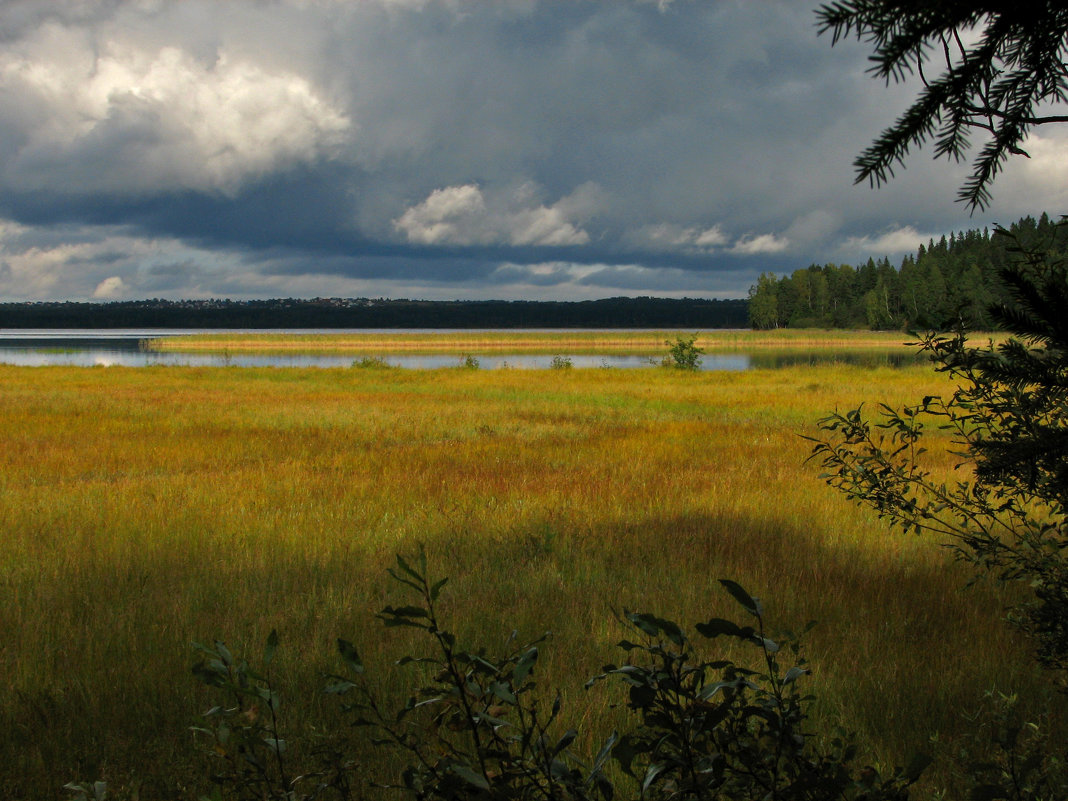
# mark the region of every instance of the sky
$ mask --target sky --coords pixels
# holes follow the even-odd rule
[[[916,86],[887,85],[867,75],[869,48],[816,35],[814,0],[177,0],[0,0],[0,301],[317,297],[576,300],[623,296],[744,298],[761,272],[786,273],[813,263],[849,263],[888,257],[895,263],[932,237],[1040,214],[1068,212],[1068,131],[1038,129],[1026,146],[1033,158],[1013,160],[995,185],[992,207],[973,216],[954,197],[969,168],[918,152],[891,183],[878,190],[853,183],[853,158],[906,107]]]

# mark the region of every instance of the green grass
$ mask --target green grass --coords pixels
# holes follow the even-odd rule
[[[613,610],[638,607],[688,623],[737,612],[714,580],[730,576],[761,597],[776,625],[798,629],[811,619],[822,622],[807,638],[819,715],[858,731],[874,763],[901,761],[932,734],[951,740],[968,727],[961,717],[988,687],[1020,690],[1035,710],[1047,699],[1022,642],[1000,622],[1007,600],[996,587],[960,590],[968,576],[931,541],[887,533],[883,524],[821,484],[801,438],[824,412],[877,399],[900,402],[946,389],[926,368],[872,369],[833,365],[733,373],[584,369],[535,371],[0,367],[0,512],[6,528],[0,542],[0,672],[0,783],[11,797],[61,797],[66,780],[106,778],[115,789],[139,787],[142,797],[193,797],[205,779],[187,728],[213,701],[190,677],[191,640],[225,639],[236,650],[256,650],[273,627],[284,643],[279,665],[287,723],[298,737],[332,723],[332,706],[319,696],[320,673],[337,668],[332,645],[339,635],[357,642],[383,691],[401,693],[407,680],[389,661],[412,647],[408,634],[381,630],[372,613],[401,599],[384,574],[395,554],[426,545],[434,574],[452,577],[445,605],[461,635],[483,642],[550,629],[555,633],[538,671],[545,686],[564,690],[565,712],[592,739],[622,721],[609,692],[583,692],[581,683],[618,654],[613,645],[623,635]]]

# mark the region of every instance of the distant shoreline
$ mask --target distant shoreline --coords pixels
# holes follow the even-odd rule
[[[214,329],[564,329],[582,328],[603,329],[715,329],[748,327],[748,300],[645,298],[613,298],[589,301],[433,301],[345,298],[246,300],[217,299],[168,301],[159,299],[97,303],[67,301],[0,303],[0,329],[59,329],[153,328]]]

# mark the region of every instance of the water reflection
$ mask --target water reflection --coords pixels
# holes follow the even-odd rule
[[[835,351],[831,350],[813,351],[796,350],[755,352],[749,355],[748,368],[774,368],[828,364],[841,364],[868,367],[902,367],[925,361],[925,356],[913,348],[908,350]]]
[[[144,339],[185,334],[193,331],[124,331],[101,332],[53,331],[0,331],[0,363],[24,366],[110,366],[139,367],[159,365],[225,367],[314,367],[329,368],[350,367],[359,357],[321,354],[231,354],[163,353],[145,350],[141,344]],[[748,369],[838,363],[866,366],[902,366],[916,361],[913,352],[891,351],[792,351],[782,351],[703,355],[701,369],[707,371],[743,371]],[[495,354],[475,356],[480,369],[549,369],[553,364],[553,355]],[[567,355],[574,368],[647,368],[659,364],[659,360],[644,356],[596,355]],[[423,355],[393,354],[382,357],[391,366],[407,369],[437,369],[461,366],[463,360],[456,355]]]

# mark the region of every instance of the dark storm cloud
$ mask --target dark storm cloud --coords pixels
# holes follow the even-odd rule
[[[360,295],[548,297],[673,293],[742,297],[760,271],[906,252],[928,236],[997,219],[1004,222],[1066,201],[1063,138],[1037,141],[1035,164],[1009,169],[989,217],[970,221],[952,201],[962,168],[918,159],[896,182],[879,192],[852,186],[851,159],[903,107],[908,87],[884,88],[865,77],[865,48],[816,39],[811,8],[795,2],[459,2],[455,0],[274,0],[270,2],[10,2],[0,6],[0,213],[0,294],[8,297],[152,295],[181,296]]]

